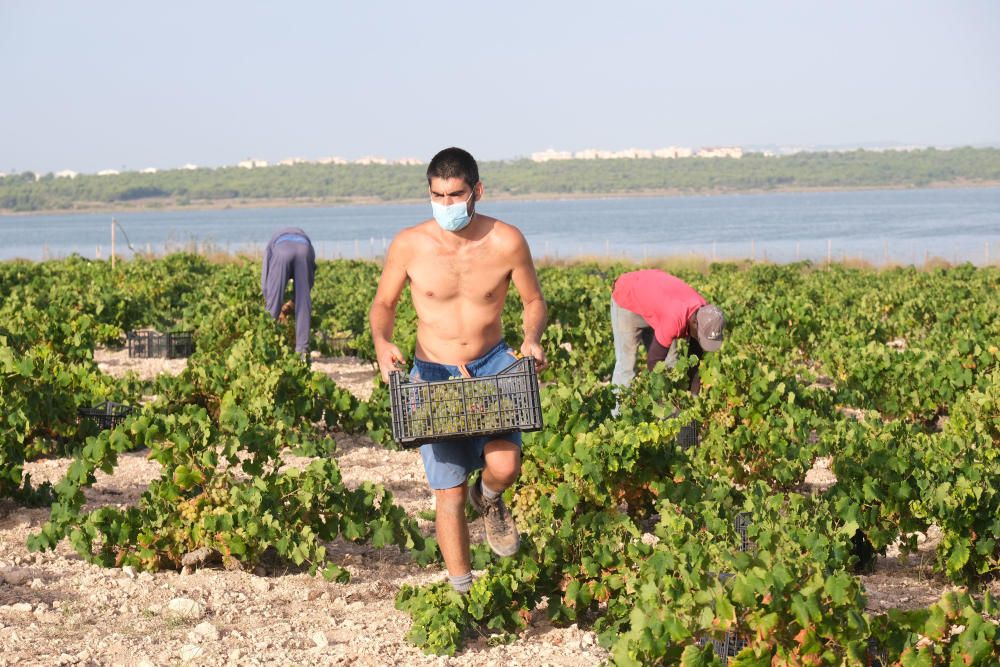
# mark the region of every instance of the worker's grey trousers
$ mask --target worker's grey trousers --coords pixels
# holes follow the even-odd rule
[[[616,359],[612,377],[612,385],[630,386],[636,374],[635,369],[636,356],[639,343],[643,342],[648,351],[653,340],[651,325],[640,315],[619,306],[612,297],[611,302],[610,315]],[[677,362],[677,345],[674,339],[669,347],[664,362],[671,369]]]
[[[273,318],[278,319],[284,299],[285,289],[289,279],[294,281],[294,302],[296,322],[296,352],[308,352],[311,321],[311,286],[313,282],[313,266],[309,256],[314,252],[310,244],[297,242],[283,242],[274,245],[269,257],[269,264],[263,289],[266,307]]]

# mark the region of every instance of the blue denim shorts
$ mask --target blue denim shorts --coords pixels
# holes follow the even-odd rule
[[[464,484],[471,473],[485,466],[484,449],[487,443],[497,439],[508,441],[520,447],[522,442],[522,434],[519,430],[495,435],[472,437],[424,444],[419,448],[429,485],[433,489],[448,489]],[[476,377],[496,374],[505,369],[517,360],[513,350],[502,339],[497,345],[480,358],[461,366],[432,363],[415,358],[409,377],[415,381],[436,381],[459,377]]]

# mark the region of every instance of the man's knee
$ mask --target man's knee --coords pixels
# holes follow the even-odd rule
[[[521,455],[520,448],[516,445],[507,441],[499,440],[488,444],[485,451],[486,466],[490,475],[495,481],[507,486],[513,483],[518,478],[521,468]]]
[[[467,486],[463,483],[462,485],[446,489],[435,489],[435,509],[438,514],[462,514],[464,517],[465,506],[467,499]]]

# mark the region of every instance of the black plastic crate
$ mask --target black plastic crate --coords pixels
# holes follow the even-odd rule
[[[536,431],[542,429],[542,417],[538,381],[533,357],[518,360],[496,375],[430,382],[412,381],[400,371],[390,372],[390,399],[394,440],[405,446],[412,447],[429,442],[518,431]]]
[[[698,445],[700,441],[699,432],[699,425],[695,420],[681,427],[676,439],[677,445],[685,449]]]
[[[323,346],[333,355],[341,355],[346,356],[353,353],[353,349],[351,345],[355,338],[354,333],[343,331],[332,334],[324,331],[319,333]]]
[[[720,659],[723,665],[727,665],[729,658],[735,657],[741,651],[749,644],[744,635],[741,635],[734,631],[728,631],[721,639],[717,639],[701,635],[698,639],[698,645],[702,647],[709,643],[712,644],[716,654]],[[720,573],[716,575],[721,583],[726,584],[732,580],[736,575],[732,573]],[[713,601],[712,606],[714,611],[715,605]]]
[[[191,332],[177,332],[161,333],[153,331],[140,331],[127,333],[127,341],[130,358],[181,358],[190,356],[194,350],[193,336]]]
[[[166,346],[167,350],[166,356],[169,358],[185,358],[191,356],[194,351],[194,342],[192,332],[173,332],[166,334],[167,342]]]
[[[750,512],[739,512],[734,519],[734,526],[740,540],[739,552],[757,552],[757,545],[747,537],[747,528],[752,524],[752,516]]]
[[[159,333],[147,331],[128,332],[126,337],[128,349],[129,358],[148,358],[158,356],[162,345],[161,341],[162,337]]]
[[[113,428],[125,420],[126,417],[133,413],[134,408],[118,403],[107,401],[93,407],[84,407],[78,408],[78,419],[88,419],[96,423],[101,430]]]
[[[727,632],[722,639],[718,639],[703,637],[699,638],[699,646],[705,646],[708,642],[712,643],[716,654],[720,659],[723,665],[728,665],[729,659],[737,656],[749,643],[746,638],[734,632]]]

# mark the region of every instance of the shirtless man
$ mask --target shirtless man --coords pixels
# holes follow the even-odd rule
[[[517,228],[475,211],[484,191],[474,157],[460,148],[448,148],[436,154],[427,171],[433,218],[399,232],[390,246],[369,316],[378,363],[385,382],[396,363],[406,362],[403,354],[392,342],[396,307],[404,287],[408,282],[418,322],[412,378],[428,381],[496,374],[516,360],[513,350],[502,339],[501,313],[510,282],[516,287],[523,304],[523,355],[534,357],[540,370],[547,361],[539,341],[546,322],[546,309],[528,245]],[[428,481],[435,495],[437,537],[453,588],[466,593],[472,584],[468,526],[464,515],[467,496],[484,520],[488,545],[500,556],[512,556],[519,548],[519,535],[501,494],[519,477],[521,460],[521,432],[424,444],[420,449]],[[479,483],[468,488],[469,474],[483,468]]]

